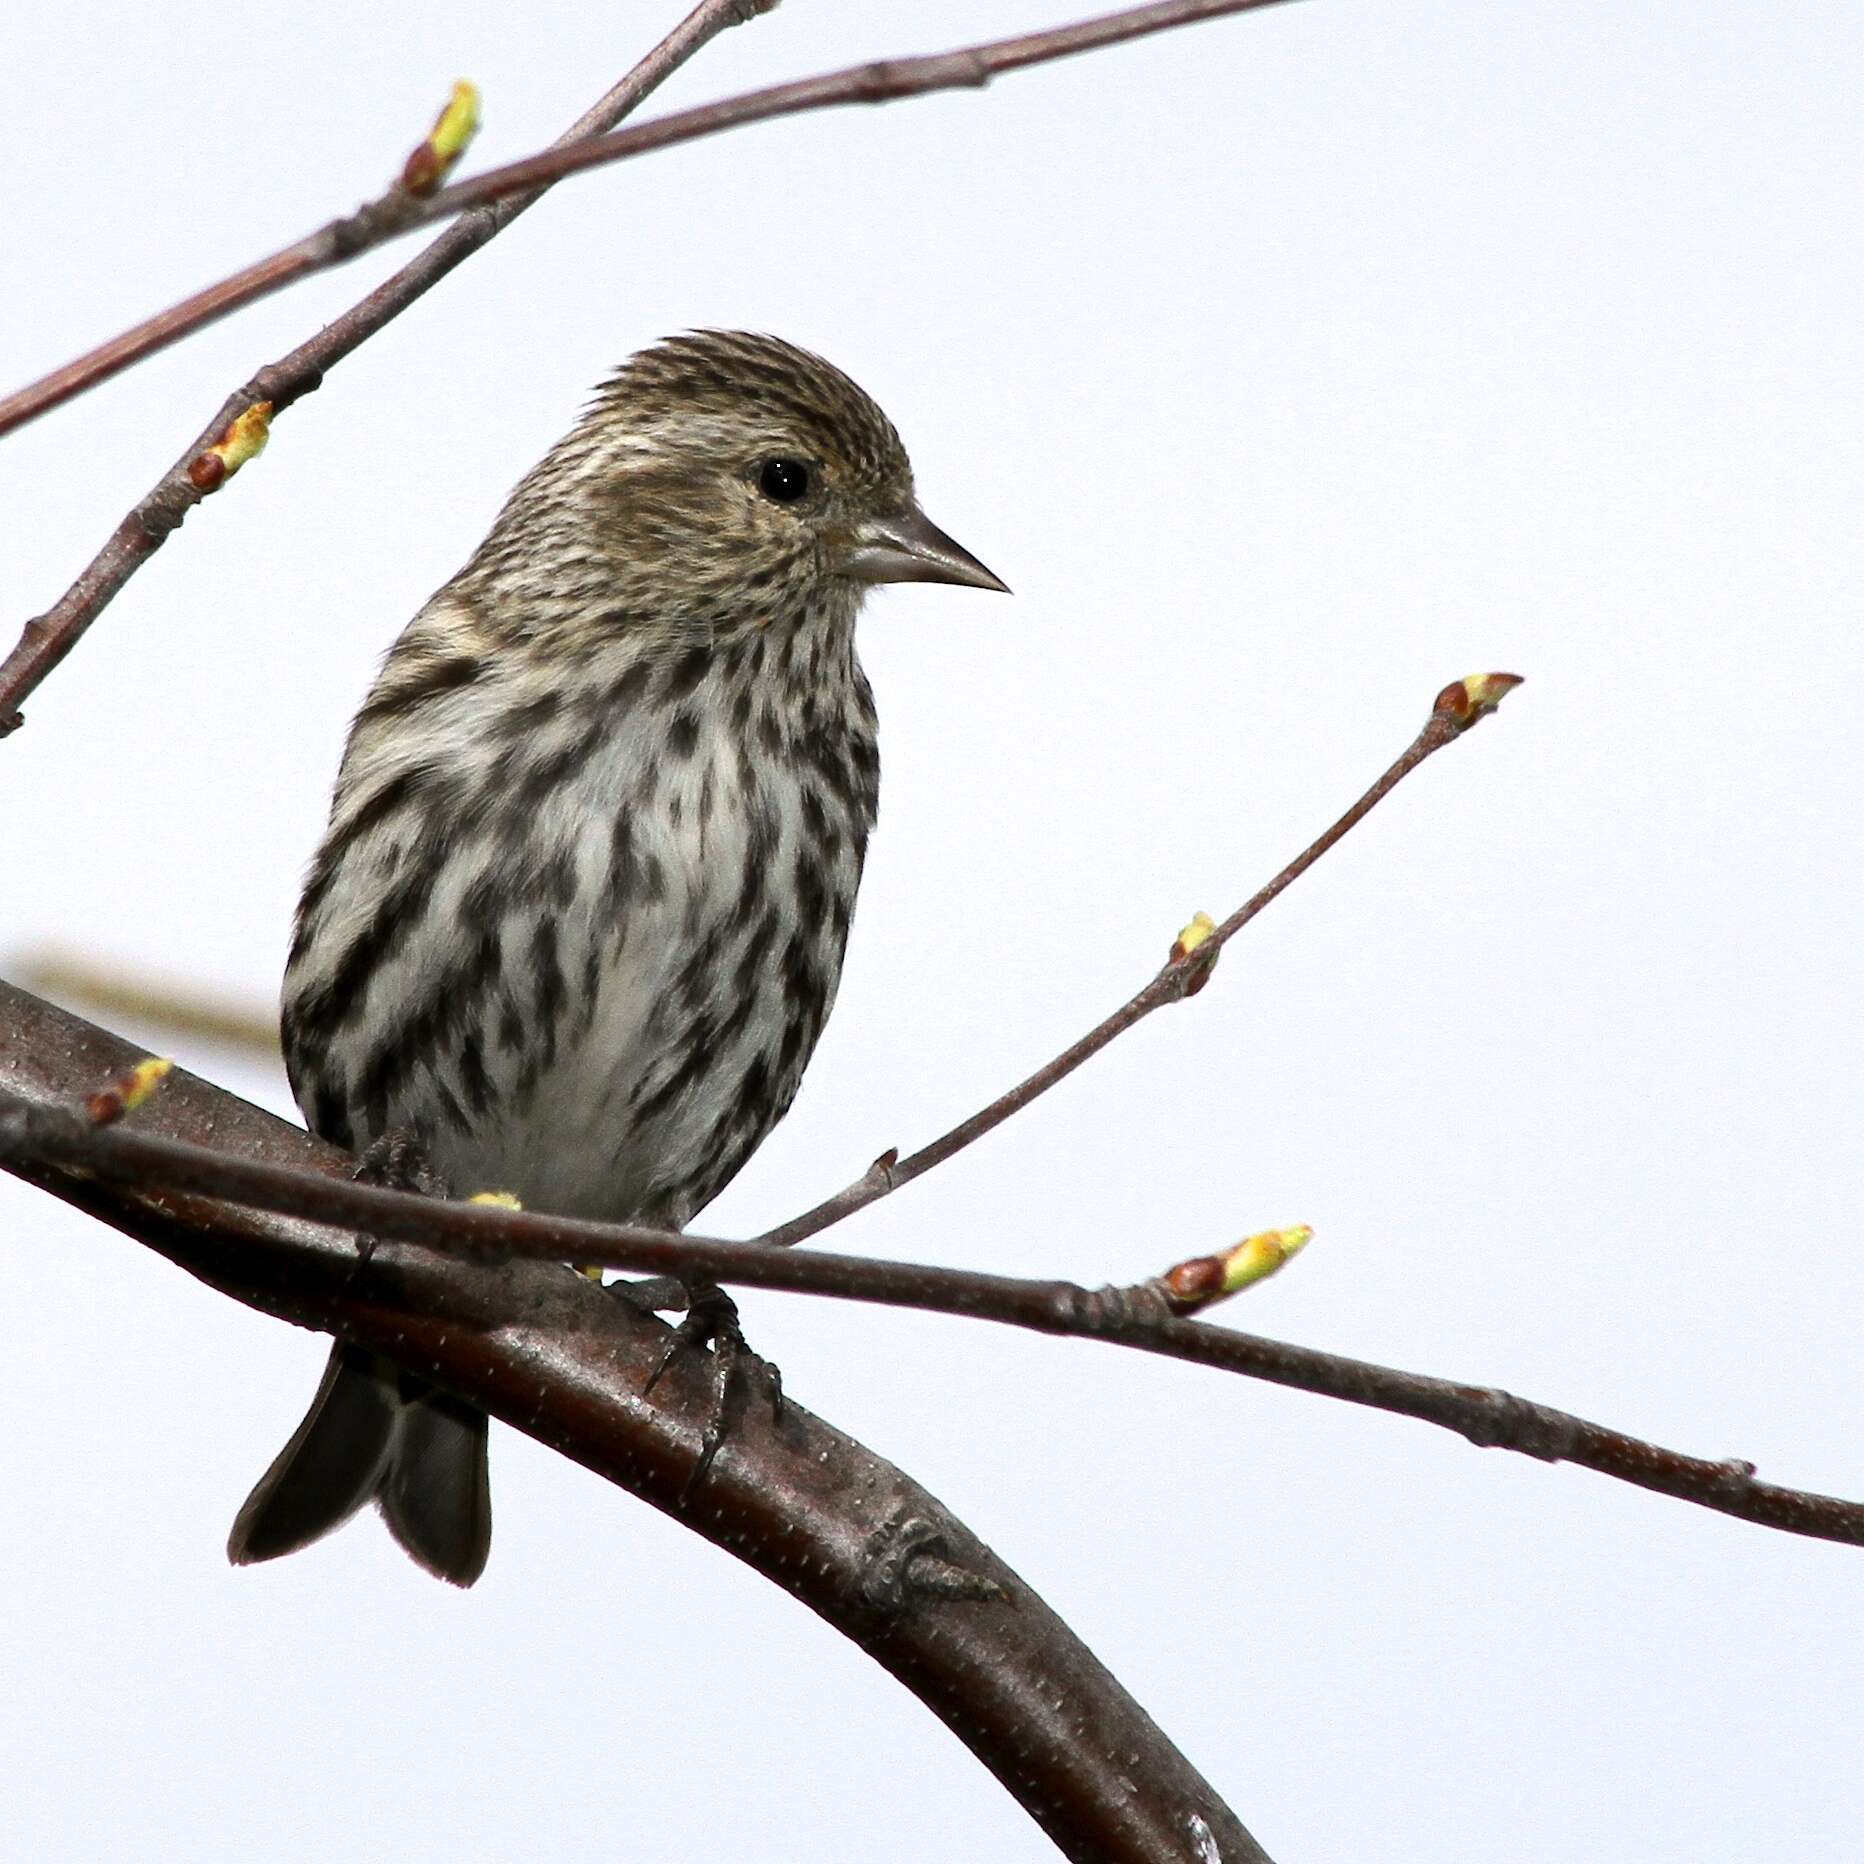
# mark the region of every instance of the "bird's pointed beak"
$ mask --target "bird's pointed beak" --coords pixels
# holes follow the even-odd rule
[[[1007,586],[983,564],[928,519],[915,504],[908,504],[902,511],[862,522],[853,533],[843,572],[869,584],[918,581],[946,583],[1009,593]]]

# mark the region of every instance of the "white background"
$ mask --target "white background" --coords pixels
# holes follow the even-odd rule
[[[844,1248],[1118,1282],[1272,1222],[1315,1225],[1307,1256],[1226,1318],[1317,1346],[1507,1387],[1787,1483],[1864,1494],[1859,1128],[1860,230],[1859,10],[1698,0],[1314,0],[1004,80],[990,90],[774,125],[570,183],[282,418],[270,450],[133,581],[1,750],[0,965],[52,947],[268,1002],[347,720],[382,650],[609,366],[655,336],[700,323],[776,330],[846,366],[903,429],[928,509],[1018,592],[888,591],[862,630],[884,723],[885,799],[839,1007],[794,1115],[705,1221],[734,1234],[777,1220],[989,1099],[1137,987],[1194,908],[1226,912],[1324,824],[1403,746],[1446,679],[1494,667],[1529,676],[1498,718],[1439,757],[1228,952],[1215,981],[974,1151],[837,1234]],[[1038,1831],[918,1704],[802,1609],[665,1518],[501,1430],[494,1561],[467,1596],[417,1573],[371,1519],[291,1561],[236,1573],[220,1553],[232,1512],[309,1397],[325,1345],[246,1311],[42,1197],[0,1183],[0,1790],[10,1855],[40,1859],[1043,1859]],[[1381,1415],[1086,1344],[768,1295],[744,1305],[795,1394],[923,1479],[1068,1616],[1280,1860],[1854,1859],[1864,1552],[1787,1537]],[[0,125],[7,183],[0,381],[17,383],[377,190],[462,73],[488,93],[479,166],[547,141],[673,20],[671,5],[80,4],[11,20]],[[6,632],[51,601],[228,390],[414,250],[400,246],[216,328],[0,447]],[[705,52],[650,108],[1066,17],[1054,0],[795,1]],[[281,1109],[279,1077],[198,1046],[182,1060]]]

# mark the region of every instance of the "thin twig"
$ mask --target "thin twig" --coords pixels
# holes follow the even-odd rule
[[[226,399],[213,418],[155,486],[122,520],[98,554],[50,610],[26,623],[19,640],[0,666],[0,737],[20,726],[19,704],[44,681],[146,559],[158,548],[214,486],[198,482],[190,471],[243,413],[264,403],[274,415],[320,387],[325,372],[378,332],[530,206],[549,185],[542,182],[463,215],[406,266],[296,349],[262,369]],[[701,0],[686,19],[566,132],[558,148],[610,129],[720,32],[769,10],[776,0]]]
[[[1148,1015],[1198,989],[1224,945],[1370,813],[1407,775],[1487,712],[1504,692],[1519,682],[1514,676],[1493,674],[1456,682],[1439,694],[1429,718],[1413,743],[1339,819],[1255,894],[1188,951],[1177,948],[1149,983],[1099,1024],[1026,1079],[905,1159],[884,1157],[848,1186],[809,1210],[761,1234],[757,1241],[790,1245],[817,1234],[923,1175],[1019,1112]],[[1473,702],[1470,689],[1481,681],[1501,683]]]
[[[420,198],[399,187],[184,300],[0,401],[1,436],[192,333],[307,276],[335,267],[426,224],[520,194],[534,195],[568,175],[758,122],[856,103],[882,103],[951,89],[981,87],[996,75],[1215,17],[1285,3],[1281,0],[1159,0],[1112,15],[948,52],[878,61],[764,89],[675,114],[626,132],[575,138]],[[747,16],[775,4],[775,0],[725,9]]]
[[[96,1039],[111,1040],[10,986],[0,984],[0,1029],[19,1032],[9,1091],[0,1091],[0,1162],[12,1170],[78,1172],[91,1181],[178,1192],[481,1259],[488,1255],[566,1261],[922,1310],[1110,1342],[1431,1422],[1484,1447],[1503,1447],[1550,1462],[1564,1461],[1758,1525],[1847,1544],[1864,1544],[1864,1504],[1759,1482],[1750,1463],[1692,1457],[1492,1388],[1432,1378],[1172,1316],[1143,1283],[1138,1289],[1092,1291],[1079,1285],[664,1232],[639,1225],[602,1224],[462,1202],[439,1202],[304,1168],[306,1155],[339,1169],[348,1161],[306,1139],[297,1158],[248,1158],[121,1125],[101,1126],[43,1098],[55,1067],[32,1033],[54,1017]],[[169,1089],[249,1113],[244,1104],[176,1070]],[[196,1221],[209,1228],[220,1220],[204,1209]]]

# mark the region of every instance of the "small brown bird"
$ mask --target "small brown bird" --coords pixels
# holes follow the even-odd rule
[[[1001,590],[1005,585],[922,515],[898,433],[866,393],[822,359],[766,336],[701,331],[638,354],[603,385],[580,423],[517,487],[469,564],[428,602],[393,647],[350,732],[325,836],[302,891],[283,991],[282,1036],[292,1087],[313,1131],[355,1150],[407,1133],[454,1190],[507,1190],[538,1211],[681,1227],[730,1180],[790,1105],[834,998],[878,790],[875,705],[854,649],[854,621],[869,585],[919,579]],[[265,1560],[309,1544],[373,1499],[402,1547],[437,1576],[467,1586],[482,1572],[491,1540],[485,1416],[384,1360],[339,1340],[308,1416],[241,1509],[228,1546],[234,1562]]]

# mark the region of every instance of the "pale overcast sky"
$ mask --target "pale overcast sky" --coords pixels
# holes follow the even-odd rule
[[[898,421],[928,509],[1016,589],[1013,602],[924,587],[883,593],[862,627],[883,721],[884,801],[840,1002],[793,1116],[704,1221],[733,1234],[777,1220],[989,1099],[1143,982],[1192,910],[1228,911],[1400,750],[1446,679],[1494,667],[1528,676],[1498,718],[1436,760],[1229,951],[1214,982],[977,1149],[836,1234],[841,1247],[1097,1283],[1128,1280],[1272,1222],[1315,1225],[1299,1265],[1228,1312],[1234,1324],[1408,1368],[1497,1384],[1787,1483],[1864,1496],[1858,883],[1864,15],[1837,0],[1770,8],[1721,0],[1309,0],[941,98],[766,127],[570,183],[281,420],[270,450],[138,576],[0,750],[10,849],[0,885],[0,971],[49,946],[269,1003],[347,720],[381,652],[611,365],[655,336],[701,323],[774,330],[840,362]],[[38,1860],[1006,1859],[1053,1855],[1010,1799],[916,1702],[806,1611],[669,1520],[501,1428],[492,1566],[470,1595],[432,1583],[368,1519],[294,1560],[234,1572],[221,1551],[234,1510],[309,1398],[325,1344],[230,1304],[119,1236],[2,1182],[0,1790],[9,1853]],[[1851,1860],[1864,1697],[1864,1552],[1793,1539],[1394,1418],[1084,1343],[765,1295],[745,1319],[796,1395],[931,1486],[1070,1620],[1281,1861]],[[8,176],[0,385],[7,388],[376,191],[461,74],[487,93],[479,166],[547,141],[674,19],[676,5],[76,4],[13,19],[0,124]],[[222,325],[0,446],[5,631],[51,601],[228,390],[414,250],[403,245]],[[1057,0],[793,1],[701,55],[649,108],[1066,18]],[[284,1111],[282,1076],[185,1046],[186,1063]]]

